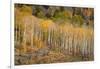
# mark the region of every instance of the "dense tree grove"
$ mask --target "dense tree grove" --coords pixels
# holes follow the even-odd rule
[[[94,59],[94,53],[93,55],[94,49],[94,32],[93,28],[94,24],[94,9],[92,8],[85,8],[77,7],[79,8],[73,7],[66,7],[60,6],[62,7],[56,6],[37,5],[19,4],[15,4],[15,9],[14,7],[15,13],[14,34],[14,38],[15,56],[15,63],[16,65],[29,64],[33,64],[48,63],[63,62],[82,61],[89,61]]]

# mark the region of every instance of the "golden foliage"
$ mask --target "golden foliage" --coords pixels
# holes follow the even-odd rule
[[[21,34],[23,38],[22,41],[23,42],[19,44],[21,45],[14,49],[17,50],[14,52],[19,52],[20,54],[33,53],[39,50],[46,48],[50,48],[49,52],[48,54],[38,58],[32,57],[33,59],[33,62],[31,63],[37,63],[37,61],[35,62],[34,60],[38,60],[38,63],[44,63],[57,62],[61,60],[62,61],[66,61],[64,60],[63,60],[67,55],[63,53],[65,52],[68,53],[68,56],[69,56],[69,52],[75,55],[76,55],[76,52],[78,52],[78,56],[80,55],[86,57],[84,56],[88,56],[88,55],[88,51],[90,56],[91,54],[90,48],[92,51],[91,47],[93,47],[92,42],[93,44],[94,33],[93,29],[80,27],[75,27],[71,25],[67,24],[58,24],[53,22],[52,20],[48,19],[47,20],[43,19],[36,18],[36,17],[31,15],[30,13],[32,13],[32,9],[26,6],[22,7],[24,8],[15,8],[15,27],[19,28],[20,30],[21,31],[14,34],[19,34],[20,32],[24,32]],[[70,15],[69,11],[64,13],[65,16]],[[84,53],[84,51],[86,51],[85,54],[87,54],[87,55],[83,55]],[[27,42],[27,40],[30,44],[28,46]],[[25,33],[28,37],[24,36]],[[85,49],[83,48],[86,47]],[[25,25],[26,23],[26,27]],[[67,46],[67,50],[66,48]],[[18,36],[17,37],[18,39]],[[27,39],[24,39],[25,38]],[[43,61],[45,62],[42,62]]]
[[[42,20],[40,23],[40,27],[44,30],[48,30],[48,29],[53,27],[54,25],[53,21],[51,20]]]

